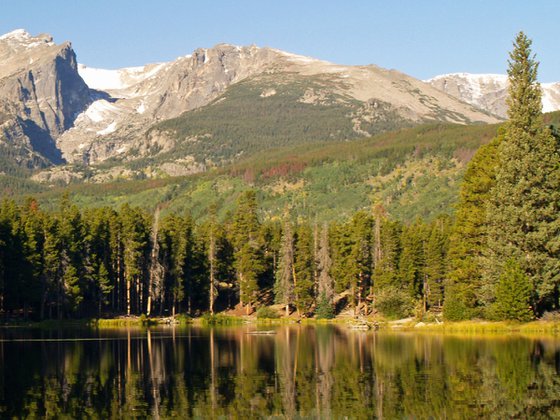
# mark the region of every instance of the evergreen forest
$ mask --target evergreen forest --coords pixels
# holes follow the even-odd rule
[[[439,216],[402,221],[393,215],[384,202],[372,200],[367,210],[358,211],[344,219],[325,222],[286,203],[281,215],[273,216],[261,208],[256,190],[241,192],[234,207],[224,216],[212,203],[205,208],[205,217],[196,217],[186,211],[167,211],[164,201],[152,211],[130,205],[82,208],[67,195],[45,210],[34,197],[21,201],[6,199],[0,204],[0,312],[6,317],[57,319],[128,315],[173,316],[182,312],[194,317],[233,309],[243,314],[265,314],[272,304],[284,313],[304,317],[330,318],[345,310],[356,316],[378,314],[390,319],[441,314],[446,320],[483,319],[528,321],[560,308],[560,133],[545,123],[542,113],[542,94],[537,78],[538,65],[531,50],[531,41],[522,33],[517,34],[509,62],[508,121],[498,129],[494,138],[478,149],[466,167],[453,216],[447,208]],[[336,206],[337,197],[334,193],[330,200]],[[267,316],[279,316],[273,309]]]

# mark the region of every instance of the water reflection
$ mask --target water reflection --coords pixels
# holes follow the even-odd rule
[[[536,340],[524,338],[466,338],[405,334],[380,334],[357,332],[335,327],[296,326],[278,328],[275,335],[253,335],[249,327],[218,329],[199,328],[110,331],[3,331],[0,346],[0,414],[4,417],[41,417],[98,418],[141,417],[164,418],[252,418],[265,416],[327,418],[387,418],[560,417],[560,341],[549,339]]]

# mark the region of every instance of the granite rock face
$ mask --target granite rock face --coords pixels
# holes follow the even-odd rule
[[[74,120],[88,105],[91,101],[89,89],[78,73],[76,57],[70,43],[56,45],[48,35],[41,35],[34,37],[22,30],[18,30],[0,37],[0,60],[3,64],[0,68],[0,134],[4,143],[25,148],[29,158],[40,156],[44,164],[52,163],[57,164],[63,162],[62,156],[56,145],[56,139],[73,125]]]

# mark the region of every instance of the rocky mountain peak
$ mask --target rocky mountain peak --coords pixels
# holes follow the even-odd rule
[[[53,45],[53,39],[51,35],[47,34],[40,34],[36,36],[32,36],[24,29],[17,29],[10,32],[0,36],[0,41],[16,46],[36,47],[44,43]]]
[[[50,35],[32,36],[24,30],[16,30],[0,37],[0,96],[0,143],[24,145],[29,158],[37,152],[51,162],[58,163],[62,162],[62,156],[55,143],[55,139],[71,127],[77,115],[82,112],[91,101],[90,90],[78,74],[76,56],[69,41],[56,45]]]
[[[24,144],[30,154],[37,153],[52,163],[68,162],[92,165],[109,159],[123,165],[139,159],[158,157],[158,166],[150,169],[153,173],[177,174],[162,169],[167,163],[177,165],[177,158],[183,159],[187,171],[195,170],[244,155],[246,146],[254,149],[278,142],[297,141],[303,135],[298,127],[307,127],[307,141],[367,136],[396,127],[408,126],[428,121],[443,121],[456,123],[493,122],[498,120],[418,80],[399,72],[374,66],[345,66],[266,47],[219,44],[210,48],[200,48],[173,61],[111,70],[94,68],[78,63],[70,42],[56,44],[49,35],[32,36],[21,29],[0,37],[0,130],[5,142]],[[190,115],[198,115],[198,127],[191,126]],[[316,126],[321,118],[326,118],[321,127]]]

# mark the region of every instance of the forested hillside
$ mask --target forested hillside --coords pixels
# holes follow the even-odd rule
[[[227,92],[208,105],[156,125],[151,130],[168,133],[179,142],[172,151],[145,160],[151,163],[189,155],[194,156],[197,161],[210,161],[214,163],[231,162],[242,156],[250,156],[257,152],[279,147],[320,141],[347,140],[418,124],[401,117],[391,104],[376,101],[375,107],[338,92],[328,90],[327,85],[336,83],[337,77],[302,76],[273,74],[242,81],[229,88]],[[138,165],[146,164],[139,160]]]
[[[209,206],[215,205],[219,221],[225,219],[234,209],[237,198],[243,191],[256,190],[264,218],[274,218],[280,216],[288,205],[294,214],[319,221],[340,220],[351,217],[353,213],[361,209],[369,210],[374,203],[382,203],[391,216],[405,221],[420,217],[432,219],[442,213],[452,214],[460,182],[466,164],[478,148],[495,136],[498,125],[471,125],[433,124],[415,128],[403,129],[368,138],[345,142],[315,143],[273,149],[257,153],[234,164],[202,174],[151,180],[119,181],[102,184],[81,183],[63,187],[48,189],[40,184],[5,178],[3,182],[5,194],[18,198],[31,193],[45,209],[55,209],[62,194],[68,193],[79,207],[119,206],[125,203],[141,207],[152,212],[158,204],[162,204],[163,212],[190,212],[197,220],[206,216]]]

